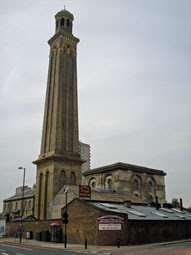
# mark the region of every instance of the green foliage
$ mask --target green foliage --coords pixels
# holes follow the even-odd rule
[[[175,209],[176,208],[180,206],[180,203],[178,199],[177,198],[173,198],[172,201],[172,205]]]

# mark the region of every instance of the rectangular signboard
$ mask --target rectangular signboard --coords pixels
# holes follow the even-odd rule
[[[121,230],[121,224],[99,224],[99,230]]]
[[[79,197],[85,197],[83,198],[87,197],[85,198],[91,198],[91,187],[86,185],[79,185]]]
[[[5,220],[0,220],[0,236],[1,238],[4,234],[5,236],[5,232],[6,222]]]

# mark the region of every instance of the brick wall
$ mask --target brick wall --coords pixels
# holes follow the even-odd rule
[[[68,207],[68,216],[69,222],[67,227],[68,231],[68,242],[71,243],[84,244],[86,238],[89,244],[94,245],[117,245],[117,241],[118,237],[121,241],[121,244],[125,245],[127,241],[126,242],[127,236],[127,227],[126,223],[122,224],[122,230],[115,230],[109,231],[103,230],[99,230],[98,221],[98,216],[103,215],[107,215],[108,213],[103,211],[98,210],[94,207],[82,201],[82,202],[76,199]],[[111,216],[111,214],[120,215],[116,213],[109,213]],[[64,232],[64,225],[63,227],[63,234]]]
[[[51,223],[55,222],[61,224],[61,221],[59,220],[39,220],[41,221],[31,222],[23,222],[24,230],[24,232],[32,231],[33,233],[33,239],[36,239],[36,234],[37,232],[41,232],[45,230],[49,230],[50,232],[50,227]],[[17,229],[20,224],[20,222],[10,222],[7,224],[9,233],[8,232],[9,237],[15,237],[16,232],[17,234]]]
[[[136,244],[149,243],[166,241],[186,239],[191,238],[191,221],[147,221],[143,220],[145,221],[129,221],[128,226],[128,244]]]

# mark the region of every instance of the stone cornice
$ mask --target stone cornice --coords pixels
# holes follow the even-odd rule
[[[66,153],[62,154],[57,154],[47,155],[41,156],[36,160],[31,163],[38,165],[45,162],[50,161],[54,161],[56,160],[61,161],[69,161],[79,163],[84,163],[87,161],[82,159],[81,158],[76,156],[76,158],[73,154],[73,156],[68,154],[69,153]]]
[[[50,45],[58,38],[62,38],[70,42],[77,44],[80,40],[76,37],[75,37],[72,35],[63,31],[58,31],[60,32],[57,32],[54,36],[49,39],[48,44]]]
[[[164,171],[160,170],[153,169],[145,167],[134,165],[123,163],[119,162],[114,164],[101,167],[89,170],[83,173],[84,176],[86,176],[98,173],[105,172],[113,170],[124,170],[128,171],[129,170],[133,172],[138,172],[143,173],[159,175],[164,176],[167,174]]]

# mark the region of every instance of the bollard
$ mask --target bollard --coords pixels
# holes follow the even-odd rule
[[[118,237],[117,242],[117,247],[120,248],[120,241]]]
[[[87,239],[85,239],[85,249],[87,249]]]

